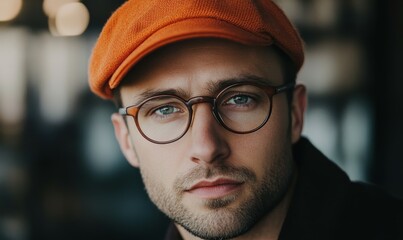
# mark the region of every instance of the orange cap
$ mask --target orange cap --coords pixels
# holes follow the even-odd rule
[[[112,90],[118,86],[122,79],[135,64],[147,54],[165,45],[182,40],[193,38],[210,37],[222,38],[249,45],[267,46],[274,44],[284,51],[292,60],[295,64],[297,71],[301,68],[304,58],[302,42],[297,32],[283,12],[270,0],[129,0],[116,10],[108,20],[103,29],[93,50],[89,65],[89,82],[91,90],[101,98],[112,98]]]

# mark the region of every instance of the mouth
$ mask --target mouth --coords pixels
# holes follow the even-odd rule
[[[221,178],[213,181],[203,180],[190,187],[190,188],[185,191],[186,192],[200,198],[205,199],[216,199],[231,194],[240,189],[243,184],[243,182],[238,181],[230,179]]]

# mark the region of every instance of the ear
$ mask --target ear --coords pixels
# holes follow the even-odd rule
[[[306,109],[307,103],[306,89],[304,85],[298,84],[295,88],[293,92],[293,98],[291,106],[291,120],[292,118],[291,132],[292,144],[296,143],[300,138],[303,127],[304,114]]]
[[[115,114],[112,114],[111,119],[113,126],[114,126],[115,136],[120,146],[121,151],[132,166],[137,167],[139,166],[139,163],[137,155],[133,146],[127,126],[123,117],[117,113],[113,113]]]

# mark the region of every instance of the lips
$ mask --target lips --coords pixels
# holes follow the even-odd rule
[[[223,197],[232,193],[237,190],[239,190],[243,183],[235,180],[222,178],[212,181],[208,181],[204,180],[197,183],[189,188],[186,192],[201,198],[208,199],[213,199]]]

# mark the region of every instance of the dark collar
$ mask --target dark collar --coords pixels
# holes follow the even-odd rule
[[[320,236],[327,235],[323,233],[333,232],[332,228],[337,224],[332,225],[329,221],[335,221],[339,219],[348,197],[348,188],[350,181],[347,175],[336,165],[328,159],[305,138],[301,138],[293,147],[293,155],[298,167],[298,178],[292,200],[284,223],[280,235],[280,239],[301,239],[300,236],[312,236],[312,239],[319,239],[311,235],[316,232]],[[325,240],[331,238],[321,238]]]
[[[169,226],[166,234],[164,239],[167,240],[183,240],[183,239],[180,234],[178,230],[172,221]]]

